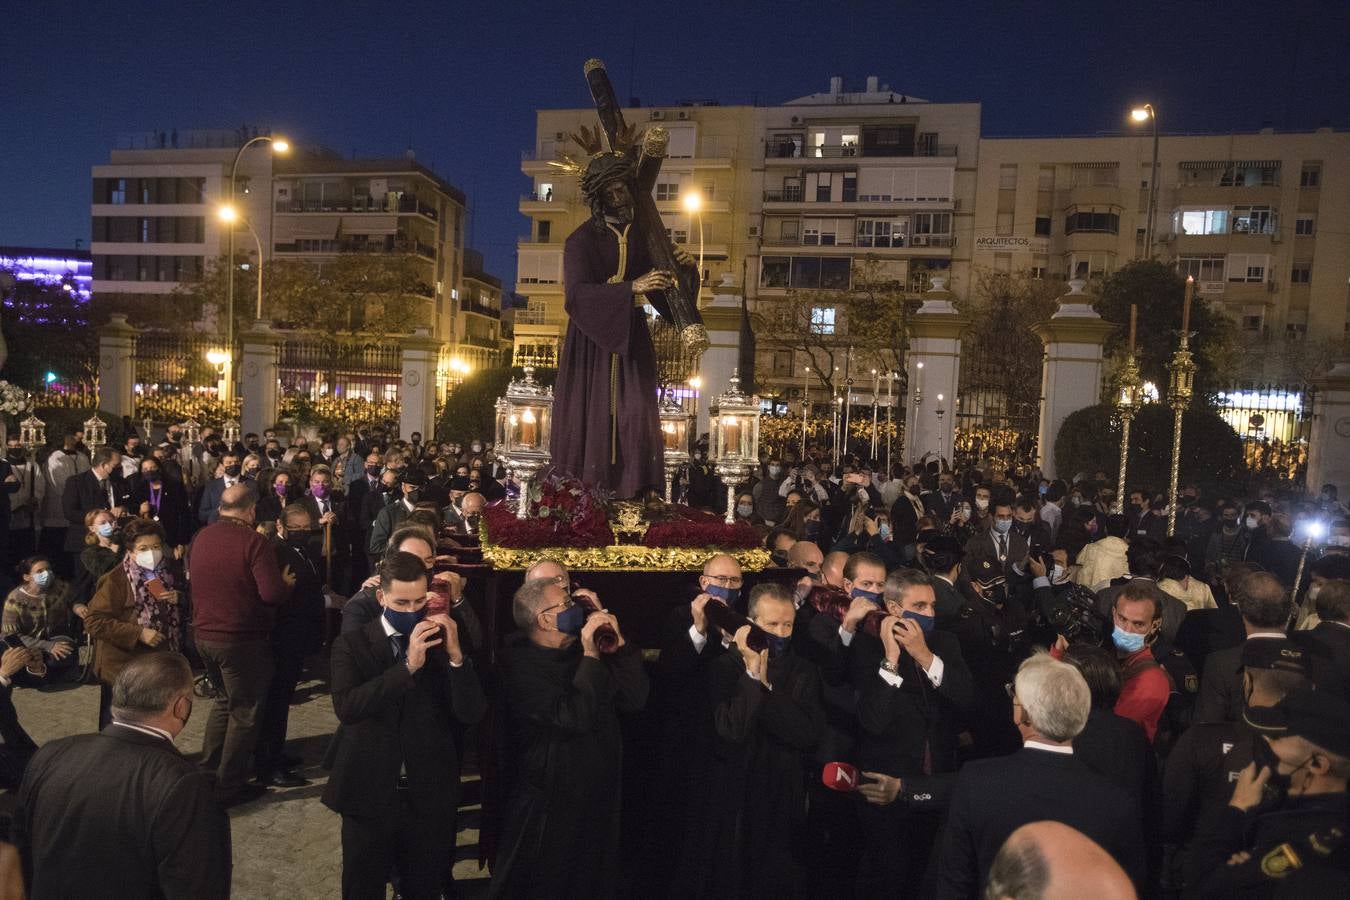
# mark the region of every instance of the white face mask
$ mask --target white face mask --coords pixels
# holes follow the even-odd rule
[[[156,568],[162,560],[162,551],[158,549],[146,550],[136,552],[133,558],[137,565],[146,570],[152,570]]]
[[[1259,526],[1259,518],[1255,516],[1247,516],[1245,522],[1247,529],[1252,530],[1256,530]]]
[[[1315,602],[1320,594],[1322,586],[1321,582],[1315,583],[1310,586],[1307,591],[1307,599]]]
[[[989,500],[985,498],[976,498],[974,502],[975,508],[976,508],[982,511],[987,510],[989,506]]]
[[[1065,571],[1063,566],[1055,565],[1050,574],[1051,581],[1054,583],[1061,583],[1064,579]]]

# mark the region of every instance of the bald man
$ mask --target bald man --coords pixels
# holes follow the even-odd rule
[[[1072,827],[1053,821],[1038,821],[1021,826],[1010,835],[994,858],[984,896],[988,900],[1075,900],[1090,896],[1095,900],[1134,900],[1136,894],[1127,874],[1102,847]]]
[[[238,484],[225,488],[219,498],[219,519],[198,531],[188,551],[189,578],[193,588],[192,615],[196,644],[211,680],[219,691],[207,719],[202,754],[202,766],[217,773],[217,798],[226,806],[258,797],[265,789],[246,782],[261,723],[260,715],[273,672],[271,639],[276,608],[286,601],[296,580],[293,572],[281,569],[270,543],[254,529],[256,497],[248,484]]]
[[[848,560],[849,554],[842,551],[833,551],[825,556],[821,567],[822,579],[825,584],[842,590],[844,580],[843,573],[844,567]]]

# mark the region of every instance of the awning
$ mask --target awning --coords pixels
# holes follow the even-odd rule
[[[344,235],[391,235],[397,233],[397,215],[372,214],[348,215],[341,217],[341,230]]]
[[[341,221],[341,216],[307,216],[289,216],[284,226],[279,222],[280,230],[284,229],[299,238],[336,239]]]
[[[1281,168],[1281,160],[1205,160],[1203,161],[1183,161],[1179,163],[1179,168],[1193,170],[1221,170],[1233,167],[1256,168]]]
[[[1101,161],[1097,162],[1077,162],[1069,164],[1072,169],[1108,169],[1119,168],[1119,163],[1114,161]]]

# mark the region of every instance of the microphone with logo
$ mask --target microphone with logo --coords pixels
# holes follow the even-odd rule
[[[843,793],[850,793],[858,791],[860,773],[856,767],[846,762],[829,762],[824,765],[821,776],[822,784],[828,789]]]

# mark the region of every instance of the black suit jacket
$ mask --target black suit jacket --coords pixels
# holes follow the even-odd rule
[[[1007,549],[1004,561],[1000,565],[995,539],[987,528],[972,536],[967,542],[965,549],[966,555],[962,569],[972,581],[984,581],[1001,575],[1006,578],[1015,577],[1013,566],[1022,562],[1027,556],[1029,549],[1028,538],[1011,529],[1007,535]]]
[[[975,898],[984,887],[993,859],[1008,836],[1021,825],[1042,820],[1058,821],[1078,830],[1108,851],[1139,886],[1144,872],[1144,852],[1140,812],[1133,799],[1120,788],[1095,773],[1076,757],[1033,748],[1024,748],[1008,756],[968,762],[961,771],[950,803],[939,866],[937,895],[946,898]]]
[[[180,482],[164,476],[161,483],[160,502],[158,520],[164,529],[170,546],[187,545],[195,528],[186,490]],[[150,501],[150,486],[144,479],[137,476],[132,484],[130,495],[131,512],[138,513],[141,504]],[[153,508],[150,515],[155,515]]]
[[[939,527],[945,526],[950,519],[953,510],[963,499],[960,492],[954,490],[949,497],[944,497],[940,490],[935,490],[922,493],[921,498],[924,507],[928,514],[934,517]]]
[[[219,518],[219,506],[221,497],[226,487],[224,477],[213,479],[207,483],[203,489],[198,508],[197,518],[200,524],[205,525],[213,523]]]
[[[69,478],[65,484],[63,496],[63,511],[68,524],[64,549],[68,552],[77,553],[85,547],[84,538],[87,532],[84,520],[86,514],[91,510],[111,508],[107,490],[100,488],[99,480],[92,471],[87,470]],[[128,492],[122,479],[115,474],[110,474],[109,479],[116,506],[126,507],[129,503]]]
[[[330,775],[322,803],[341,814],[362,817],[386,816],[395,810],[401,767],[406,767],[409,801],[419,817],[449,821],[454,817],[459,797],[459,766],[455,731],[480,721],[487,703],[471,660],[466,655],[463,667],[451,667],[443,650],[433,647],[424,666],[415,674],[395,658],[392,642],[378,618],[359,631],[343,633],[333,645],[330,665],[333,704],[339,723]]]
[[[158,897],[229,898],[231,867],[230,821],[213,799],[211,781],[163,738],[113,724],[102,732],[58,739],[43,746],[30,763],[19,793],[19,808],[14,819],[15,841],[22,855],[30,900],[81,898],[85,900]]]

